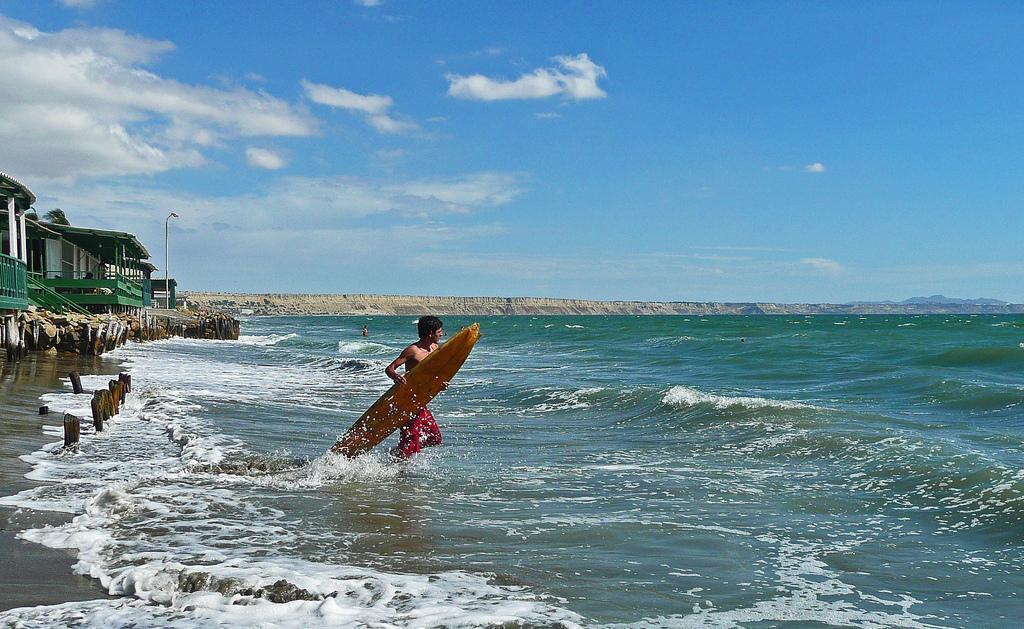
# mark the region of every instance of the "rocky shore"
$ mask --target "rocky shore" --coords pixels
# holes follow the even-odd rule
[[[460,297],[351,294],[258,294],[203,292],[182,293],[190,304],[218,310],[236,315],[273,316],[330,315],[418,315],[426,312],[445,315],[761,315],[870,314],[1024,314],[1024,304],[889,304],[885,303],[829,304],[789,304],[767,303],[603,301],[568,299],[512,297]]]
[[[86,315],[73,313],[59,314],[43,310],[35,310],[7,316],[0,320],[0,338],[8,361],[17,360],[32,351],[89,355],[100,355],[129,341],[145,341],[163,339],[172,336],[212,339],[237,339],[240,332],[239,322],[225,313],[199,314],[170,313],[164,316],[154,315],[145,312],[140,316],[124,314],[108,314]]]

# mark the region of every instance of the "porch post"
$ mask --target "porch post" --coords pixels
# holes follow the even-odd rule
[[[12,196],[8,198],[8,224],[9,246],[9,250],[11,257],[17,257],[17,235],[15,217],[15,198]]]
[[[29,258],[28,260],[27,241],[27,233],[25,212],[23,212],[19,215],[20,233],[20,249],[22,261],[28,266]]]

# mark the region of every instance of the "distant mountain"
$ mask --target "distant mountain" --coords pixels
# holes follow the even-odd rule
[[[898,302],[902,304],[933,305],[996,305],[1000,306],[1005,305],[1009,302],[988,298],[973,298],[963,299],[947,297],[942,295],[934,295],[927,297],[914,297]]]
[[[893,306],[903,305],[916,306],[957,306],[972,305],[1003,306],[1008,305],[1008,302],[990,298],[970,298],[964,299],[947,297],[939,294],[926,297],[914,297],[901,301],[897,302],[889,300],[881,301],[860,301],[848,302],[849,305],[860,306],[882,305]]]

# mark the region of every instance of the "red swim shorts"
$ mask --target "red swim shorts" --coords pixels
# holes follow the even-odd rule
[[[436,446],[442,444],[442,438],[437,423],[428,408],[424,407],[419,412],[417,416],[400,427],[400,438],[398,446],[392,450],[393,454],[401,458],[408,458],[419,452],[425,447]]]

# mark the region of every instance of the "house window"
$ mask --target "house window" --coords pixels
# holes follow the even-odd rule
[[[61,250],[61,263],[62,277],[65,279],[75,279],[75,249],[74,245],[66,241],[63,240]]]

